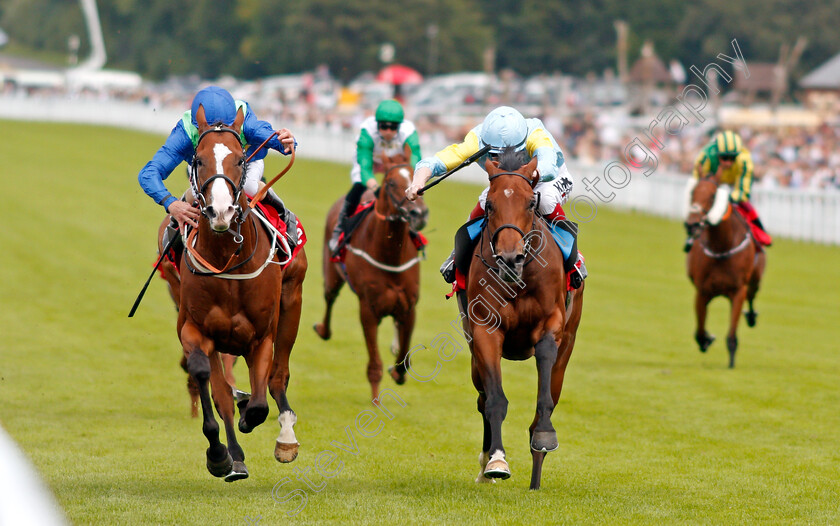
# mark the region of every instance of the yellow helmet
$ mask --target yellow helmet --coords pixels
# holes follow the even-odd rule
[[[727,157],[736,157],[742,150],[743,145],[741,137],[736,133],[732,131],[724,131],[716,135],[715,142],[719,155]]]

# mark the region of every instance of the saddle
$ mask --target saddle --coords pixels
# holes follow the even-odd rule
[[[352,215],[346,218],[344,228],[339,237],[338,247],[334,255],[330,257],[331,262],[343,263],[346,257],[346,246],[350,241],[354,232],[358,227],[366,216],[374,209],[377,199],[372,200],[358,205],[356,209]],[[415,247],[420,250],[426,246],[428,242],[424,235],[410,230],[409,234]]]

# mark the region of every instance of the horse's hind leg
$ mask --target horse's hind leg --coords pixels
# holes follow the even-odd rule
[[[302,303],[302,281],[294,287],[283,286],[283,300],[281,306],[272,372],[269,384],[269,390],[278,407],[279,413],[278,422],[280,426],[280,433],[276,440],[274,454],[277,461],[285,463],[294,461],[298,454],[299,444],[294,431],[297,416],[290,406],[286,393],[290,377],[289,364],[290,355],[298,334]]]
[[[538,376],[538,395],[536,413],[533,421],[529,429],[530,445],[533,463],[530,489],[539,489],[542,464],[545,453],[556,450],[559,446],[555,429],[552,426],[550,418],[556,403],[553,399],[551,385],[552,369],[557,359],[557,346],[553,333],[548,333],[535,345],[535,354]]]
[[[223,477],[229,474],[233,465],[233,461],[227,447],[219,441],[219,426],[213,415],[213,408],[208,385],[211,375],[211,365],[208,357],[198,344],[202,336],[195,328],[185,325],[181,332],[189,374],[194,377],[198,386],[203,418],[202,430],[210,445],[206,451],[207,463],[207,468],[213,476]]]
[[[695,340],[697,343],[701,352],[705,352],[714,341],[715,337],[706,332],[705,326],[708,304],[711,298],[702,294],[698,291],[695,297],[695,310],[697,322],[697,326],[695,334]]]
[[[735,355],[737,350],[738,342],[736,333],[744,300],[747,294],[747,288],[745,285],[736,293],[730,297],[731,304],[730,321],[729,331],[727,335],[727,346],[729,354],[729,368],[734,368],[735,362]]]
[[[333,306],[345,281],[343,276],[339,271],[335,263],[331,262],[329,252],[325,248],[323,268],[324,278],[324,297],[326,306],[324,317],[322,323],[314,325],[313,328],[320,338],[328,341],[331,337],[331,315]]]
[[[186,357],[182,354],[180,365],[183,370],[187,373],[187,387],[191,402],[190,406],[192,419],[198,417],[199,395],[199,387],[194,377],[189,374]]]
[[[225,475],[225,481],[231,482],[249,477],[244,461],[244,453],[236,438],[234,426],[234,401],[232,392],[225,376],[220,353],[214,353],[210,358],[212,395],[217,411],[223,420],[228,444],[227,447],[233,462],[230,472]]]
[[[257,426],[264,422],[269,412],[266,396],[267,386],[272,364],[273,341],[274,335],[264,338],[254,349],[245,356],[248,367],[252,394],[248,402],[244,412],[240,411],[239,430],[244,433],[249,433]]]
[[[759,289],[765,266],[765,253],[761,252],[756,255],[754,269],[750,280],[748,286],[747,294],[748,310],[745,314],[745,318],[748,326],[753,328],[757,322],[758,312],[754,310],[753,303]]]

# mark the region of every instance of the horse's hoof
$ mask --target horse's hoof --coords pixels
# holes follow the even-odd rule
[[[484,476],[491,478],[499,478],[505,480],[511,477],[511,473],[507,462],[503,459],[496,459],[498,460],[493,460],[488,463],[484,471]]]
[[[231,455],[225,447],[225,457],[219,460],[212,460],[210,454],[210,449],[209,447],[206,453],[207,457],[206,465],[209,472],[215,477],[224,477],[232,471],[233,465],[233,461]]]
[[[282,463],[289,463],[295,460],[298,454],[298,450],[300,445],[299,443],[286,443],[276,442],[274,455],[276,460]]]
[[[247,406],[244,412],[240,411],[241,417],[238,424],[239,430],[243,433],[249,433],[256,427],[265,421],[269,412],[269,409],[267,403],[262,405]]]
[[[715,340],[715,335],[707,334],[702,337],[697,337],[696,340],[699,346],[700,352],[705,353]]]
[[[539,452],[550,452],[558,449],[559,445],[556,433],[553,429],[550,431],[535,431],[531,441],[531,450]]]
[[[321,339],[325,341],[331,339],[331,332],[325,328],[323,324],[316,324],[312,326],[314,330]]]
[[[754,311],[749,311],[745,313],[746,324],[747,322],[748,327],[752,327],[756,326],[758,313]]]
[[[243,479],[248,478],[249,474],[245,465],[244,462],[238,461],[234,461],[233,463],[232,470],[223,478],[227,482],[232,482]]]
[[[232,390],[235,402],[241,416],[246,409],[251,396],[251,394],[234,388]]]
[[[390,375],[395,382],[399,385],[403,385],[405,383],[406,379],[404,374],[401,375],[396,369],[396,366],[391,366],[388,370]]]

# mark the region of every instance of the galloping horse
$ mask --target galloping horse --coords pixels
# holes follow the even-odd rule
[[[325,229],[324,256],[324,295],[326,306],[323,322],[313,327],[321,339],[327,340],[332,336],[330,327],[332,308],[342,286],[346,281],[359,298],[360,317],[368,353],[367,376],[371,386],[373,401],[378,399],[383,364],[379,354],[377,339],[378,325],[385,316],[392,316],[395,324],[395,336],[392,348],[396,355],[396,364],[388,370],[398,385],[405,382],[406,367],[405,363],[415,322],[415,306],[418,300],[420,275],[418,250],[413,243],[410,228],[417,232],[425,226],[428,211],[422,200],[411,202],[403,197],[412,173],[411,167],[406,161],[411,157],[407,154],[383,158],[384,178],[373,211],[363,218],[353,233],[344,264],[331,262],[328,242],[344,198],[338,200],[328,212]],[[363,203],[374,198],[372,192],[365,192]]]
[[[695,339],[701,352],[705,352],[715,339],[705,330],[707,306],[712,298],[722,295],[728,297],[731,304],[729,330],[727,336],[727,345],[729,353],[729,367],[733,369],[738,342],[736,332],[744,299],[748,301],[749,310],[745,314],[748,326],[752,327],[756,324],[757,314],[753,307],[753,302],[757,293],[766,262],[765,251],[757,251],[746,220],[737,212],[729,201],[729,189],[725,186],[719,186],[719,181],[713,175],[698,181],[688,188],[689,206],[685,227],[694,239],[693,245],[687,256],[687,273],[696,290],[695,305],[697,324]]]
[[[537,214],[537,195],[532,191],[539,179],[535,174],[537,158],[523,166],[521,153],[508,148],[503,151],[497,164],[489,160],[485,164],[490,183],[485,207],[487,223],[475,248],[467,279],[467,289],[456,294],[472,356],[472,380],[478,392],[478,409],[484,422],[483,445],[479,459],[481,470],[475,482],[491,482],[495,478],[508,479],[511,474],[505,455],[501,430],[508,403],[502,388],[501,359],[522,360],[535,356],[538,376],[538,392],[536,413],[529,430],[532,459],[531,489],[539,489],[543,461],[546,453],[560,447],[550,418],[560,396],[566,367],[573,349],[582,311],[584,287],[567,293],[562,252],[553,239],[546,224]]]
[[[275,448],[275,459],[290,463],[297,455],[298,445],[293,428],[297,418],[286,397],[289,374],[289,356],[297,335],[301,309],[302,284],[307,266],[304,250],[283,270],[278,263],[276,239],[265,231],[254,213],[250,213],[243,190],[245,158],[239,138],[244,116],[240,109],[232,127],[206,123],[203,107],[199,109],[196,115],[199,134],[191,177],[192,192],[200,204],[201,215],[198,228],[190,233],[182,256],[180,277],[165,266],[163,271],[178,309],[177,328],[189,374],[196,381],[203,415],[203,431],[210,444],[206,454],[209,473],[229,481],[248,477],[243,451],[237,441],[233,424],[234,412],[231,385],[225,380],[220,354],[243,356],[248,366],[252,395],[240,408],[239,431],[247,433],[266,420],[269,410],[265,394],[268,388],[278,407],[281,430]],[[219,441],[219,427],[213,415],[213,402],[224,422],[228,446]],[[212,385],[212,403],[207,381]]]

